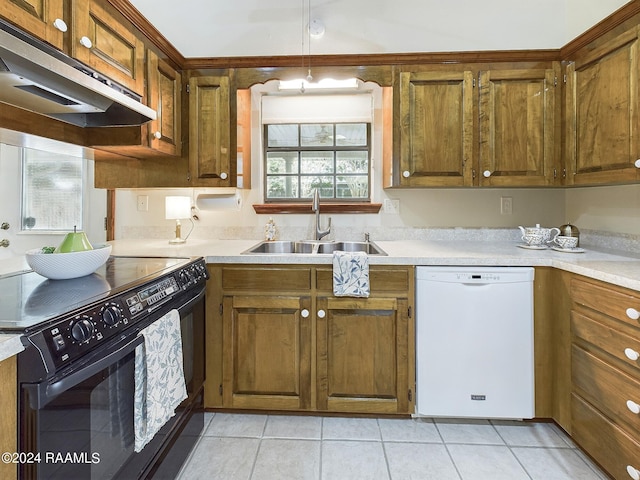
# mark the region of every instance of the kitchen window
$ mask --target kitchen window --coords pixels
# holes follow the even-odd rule
[[[334,123],[313,123],[264,124],[265,187],[265,202],[293,202],[311,198],[315,189],[319,190],[320,196],[323,200],[364,202],[370,200],[371,123],[365,122],[356,122]]]
[[[23,231],[70,231],[75,227],[82,231],[83,206],[84,162],[82,158],[25,148],[22,152],[22,190],[21,213]]]

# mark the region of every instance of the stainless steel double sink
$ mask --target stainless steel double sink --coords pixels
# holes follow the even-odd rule
[[[244,254],[331,254],[335,251],[358,252],[364,252],[370,255],[380,255],[385,256],[388,254],[373,242],[337,241],[332,241],[328,242],[322,241],[303,240],[297,241],[286,241],[263,241],[241,253]]]

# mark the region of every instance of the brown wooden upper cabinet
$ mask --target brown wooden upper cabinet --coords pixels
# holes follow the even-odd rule
[[[61,50],[63,49],[64,35],[68,28],[68,19],[65,18],[64,13],[63,0],[4,0],[0,15],[12,23],[35,36]]]
[[[145,48],[143,41],[134,33],[133,27],[125,24],[125,20],[121,18],[118,12],[106,2],[98,2],[91,0],[71,0],[73,23],[70,45],[71,56],[102,73],[112,80],[119,83],[142,96],[144,92],[145,74],[144,70]]]
[[[552,185],[557,177],[557,165],[559,138],[557,134],[556,110],[560,89],[557,84],[560,73],[559,64],[555,64],[553,69],[488,70],[479,72],[479,185],[484,186],[527,186]]]
[[[394,185],[419,187],[424,186],[461,186],[472,185],[472,172],[474,128],[473,113],[473,73],[469,71],[453,71],[451,72],[404,72],[400,73],[399,92],[399,126],[400,158],[399,167],[394,168]]]
[[[231,141],[231,126],[233,122],[234,138],[237,127],[235,120],[231,121],[230,87],[228,76],[197,76],[189,78],[189,159],[190,181],[195,186],[236,186],[236,163],[235,140],[233,151]]]
[[[567,67],[566,124],[566,152],[567,184],[597,184],[635,182],[640,181],[639,109],[638,92],[638,58],[639,52],[638,27],[634,27],[594,49],[587,51]]]
[[[159,58],[155,52],[147,50],[147,105],[157,112],[157,119],[145,124],[151,149],[173,156],[180,156],[182,151],[181,124],[182,84],[181,74],[165,61]]]
[[[467,186],[533,186],[554,184],[559,150],[558,113],[560,89],[556,86],[561,67],[555,62],[553,68],[545,69],[526,68],[478,71],[443,71],[401,72],[398,91],[399,97],[399,128],[395,128],[395,138],[399,138],[399,165],[394,168],[394,186],[428,187]],[[479,88],[475,88],[474,80],[477,76]]]

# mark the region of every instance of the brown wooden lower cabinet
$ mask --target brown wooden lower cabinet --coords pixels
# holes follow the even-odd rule
[[[571,437],[611,475],[617,479],[639,478],[640,472],[640,418],[637,412],[640,411],[640,363],[638,359],[640,348],[640,322],[635,317],[635,311],[640,310],[640,296],[637,292],[574,275],[571,282],[572,309],[571,314],[571,386]]]
[[[408,348],[408,310],[407,299],[387,298],[357,299],[320,297],[317,302],[318,314],[317,324],[318,372],[318,410],[345,412],[391,413],[408,412],[409,396],[407,352]]]
[[[3,387],[0,393],[0,433],[0,452],[17,452],[17,389],[16,358],[15,356],[0,362],[0,383]],[[0,478],[10,480],[17,478],[17,464],[0,462]]]
[[[236,296],[224,296],[223,311],[223,334],[225,340],[223,344],[223,399],[225,406],[236,408],[284,410],[308,410],[311,405],[311,324],[309,315],[303,316],[301,312],[310,310],[310,297],[270,296]]]
[[[207,302],[208,339],[221,335],[221,348],[207,348],[206,407],[256,410],[358,413],[373,414],[410,414],[413,410],[414,373],[413,282],[413,267],[371,266],[371,294],[369,298],[334,297],[331,292],[330,267],[290,265],[209,265],[212,280]]]

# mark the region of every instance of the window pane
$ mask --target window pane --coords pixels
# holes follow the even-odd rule
[[[22,215],[23,229],[36,230],[59,230],[64,231],[71,230],[76,226],[78,230],[82,230],[83,159],[29,149],[23,149],[23,186]]]
[[[267,172],[269,175],[274,174],[282,174],[289,173],[294,174],[298,173],[298,152],[269,152],[267,155]]]
[[[333,124],[301,124],[301,146],[332,146],[334,142]]]
[[[292,125],[268,125],[268,147],[298,146],[298,124]]]
[[[306,174],[334,173],[334,160],[333,162],[334,152],[301,152],[301,172]]]
[[[368,173],[369,169],[368,152],[364,151],[344,151],[340,152],[336,152],[336,169],[337,173]]]
[[[301,177],[301,198],[311,198],[315,189],[319,189],[320,198],[334,198],[334,177],[330,176],[310,176],[310,177]]]
[[[367,124],[336,124],[336,144],[342,146],[362,146],[367,145]]]
[[[267,179],[267,198],[271,199],[290,198],[298,198],[298,176],[269,176]]]
[[[368,198],[368,180],[366,176],[337,176],[337,182],[336,197],[341,198]]]

